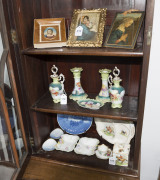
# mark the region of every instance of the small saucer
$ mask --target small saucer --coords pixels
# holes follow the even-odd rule
[[[60,139],[61,135],[65,134],[64,133],[60,128],[58,128],[54,129],[50,134],[50,137],[54,139]]]

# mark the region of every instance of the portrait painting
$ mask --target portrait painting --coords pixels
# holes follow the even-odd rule
[[[66,36],[65,23],[65,19],[63,18],[51,18],[47,19],[35,19],[34,22],[34,47],[37,48],[54,47],[59,47],[66,46]]]
[[[121,48],[130,49],[134,49],[135,45],[144,17],[144,12],[132,12],[127,14],[121,13],[117,13],[117,14],[112,24],[108,34],[105,41],[104,46],[106,47]]]
[[[74,11],[71,24],[69,36],[67,44],[72,47],[101,47],[102,45],[103,35],[105,22],[106,14],[106,9],[95,9],[93,10],[74,10]]]

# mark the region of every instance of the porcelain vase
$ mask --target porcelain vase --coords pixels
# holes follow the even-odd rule
[[[63,74],[60,74],[58,77],[57,73],[58,69],[54,64],[52,68],[51,69],[51,70],[53,74],[54,75],[49,76],[54,80],[52,81],[54,82],[50,83],[49,88],[49,90],[53,99],[53,102],[56,103],[60,102],[61,98],[61,96],[64,92],[64,82],[65,78]]]
[[[109,81],[111,85],[112,83],[114,84],[110,86],[109,92],[111,100],[112,105],[110,106],[113,108],[121,108],[122,106],[123,98],[125,94],[125,90],[120,84],[120,82],[123,80],[118,77],[120,73],[120,71],[116,66],[115,69],[114,68],[113,73],[115,77],[114,76],[113,80],[111,74],[109,77]]]

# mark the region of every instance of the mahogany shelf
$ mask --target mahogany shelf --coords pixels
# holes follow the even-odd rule
[[[75,101],[68,99],[68,104],[66,105],[61,105],[60,103],[54,104],[56,103],[53,103],[51,96],[49,92],[46,92],[41,98],[37,100],[34,105],[31,106],[31,109],[36,111],[50,113],[66,114],[73,115],[85,116],[92,117],[108,118],[111,119],[123,120],[137,121],[137,116],[138,98],[136,97],[126,96],[124,97],[123,106],[121,109],[115,109],[111,108],[111,103],[107,103],[102,107],[98,110],[92,110],[80,107]],[[93,94],[89,94],[89,98],[93,98],[97,95]]]
[[[110,56],[127,57],[143,57],[143,53],[142,46],[139,46],[133,50],[129,50],[113,48],[108,48],[104,47],[98,48],[79,48],[75,47],[55,48],[46,48],[41,49],[29,48],[26,49],[21,51],[22,54],[27,55],[78,55],[95,56]]]
[[[130,158],[128,167],[124,167],[120,166],[109,165],[109,160],[102,160],[97,158],[96,155],[90,156],[81,155],[77,154],[73,151],[72,152],[68,152],[56,151],[56,150],[49,152],[44,152],[41,148],[39,151],[34,157],[44,158],[44,161],[48,161],[53,163],[61,165],[65,165],[75,167],[84,169],[97,171],[102,172],[107,172],[116,174],[129,176],[134,177],[138,177],[138,171],[133,169],[133,161],[131,157]]]

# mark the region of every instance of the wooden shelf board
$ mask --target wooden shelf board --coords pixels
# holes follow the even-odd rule
[[[21,51],[22,54],[27,55],[78,55],[95,56],[114,56],[131,57],[143,57],[143,53],[142,46],[138,46],[136,49],[132,50],[121,49],[115,48],[108,48],[104,47],[98,48],[78,48],[74,47],[74,48],[69,47],[61,48],[45,48],[41,49],[29,48]]]
[[[54,163],[57,164],[70,166],[75,167],[82,169],[92,170],[101,172],[112,173],[120,175],[125,175],[135,177],[139,176],[138,175],[138,170],[133,169],[133,160],[131,160],[129,161],[129,165],[128,167],[124,167],[118,166],[109,165],[109,160],[102,160],[97,158],[96,155],[90,156],[81,155],[77,154],[73,151],[71,152],[67,152],[57,151],[55,150],[50,152],[46,152],[42,150],[39,150],[39,154],[33,155],[36,157],[43,158],[46,160],[44,161],[49,161]]]
[[[112,119],[123,120],[137,121],[137,112],[138,102],[138,98],[136,97],[125,96],[124,99],[122,106],[124,106],[120,109],[115,109],[111,108],[111,103],[107,103],[102,107],[98,110],[92,110],[80,107],[75,101],[68,99],[68,104],[66,105],[61,105],[60,103],[54,104],[52,98],[49,92],[48,92],[42,96],[31,108],[33,110],[41,112],[51,113],[64,114],[75,115],[93,117],[107,118]],[[93,98],[97,95],[91,94],[89,94],[89,98]]]

